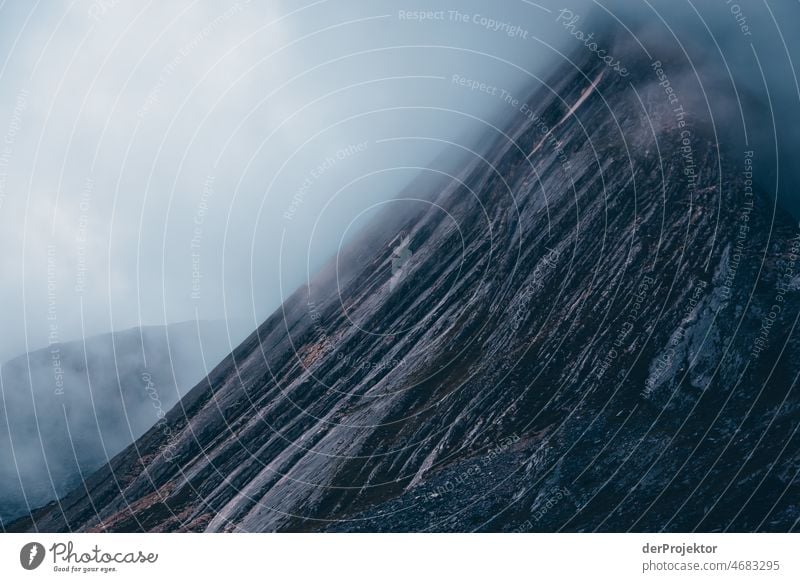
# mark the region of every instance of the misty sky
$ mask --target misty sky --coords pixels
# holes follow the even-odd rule
[[[13,0],[0,3],[0,236],[3,285],[0,291],[0,361],[48,343],[144,324],[154,325],[198,318],[232,320],[232,343],[254,328],[335,251],[385,201],[442,153],[459,151],[452,143],[471,146],[491,123],[502,123],[514,113],[500,97],[453,82],[454,77],[497,87],[520,99],[527,98],[537,81],[578,44],[555,20],[565,6],[587,18],[600,2],[455,1],[283,1],[255,2],[80,0],[70,2]],[[631,2],[603,3],[612,12],[692,51],[724,54],[740,89],[794,121],[800,100],[790,58],[799,47],[788,25],[798,22],[798,2],[739,2],[750,33],[746,35],[729,2]],[[779,155],[789,180],[794,180],[791,151],[797,129],[783,123]],[[444,11],[421,21],[404,13]],[[673,39],[667,23],[686,22]],[[769,144],[776,138],[768,132],[753,138]]]

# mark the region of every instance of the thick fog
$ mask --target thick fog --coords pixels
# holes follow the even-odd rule
[[[711,125],[725,151],[753,150],[756,184],[799,216],[800,167],[793,158],[800,145],[800,89],[794,64],[800,63],[800,44],[790,26],[800,21],[800,3],[794,1],[578,0],[572,2],[459,0],[174,1],[86,0],[64,3],[12,0],[0,4],[0,266],[0,363],[42,347],[38,353],[3,368],[0,424],[10,439],[0,449],[10,490],[0,489],[0,518],[51,500],[158,422],[147,386],[153,376],[164,390],[158,401],[168,408],[380,212],[401,212],[417,200],[387,202],[429,170],[440,181],[443,172],[455,172],[511,120],[552,71],[577,51],[602,51],[622,72],[625,54],[646,54],[665,63],[691,112]],[[135,332],[119,345],[106,338],[57,348],[70,340],[143,326],[162,326],[191,320],[227,322],[201,338],[203,354],[186,328],[168,339],[190,346],[190,352],[154,339],[138,354]],[[144,363],[146,350],[170,353],[156,365]],[[613,38],[604,35],[611,22],[617,31]],[[654,74],[651,89],[661,92]]]
[[[571,39],[553,26],[554,12],[528,3],[428,2],[402,7],[396,2],[135,2],[100,0],[62,3],[5,2],[0,10],[0,108],[5,152],[0,163],[0,211],[3,273],[0,360],[58,341],[146,324],[155,325],[194,319],[230,320],[232,347],[337,250],[345,233],[353,233],[385,201],[455,142],[463,145],[509,114],[501,100],[465,83],[473,80],[518,94],[526,91]],[[431,11],[425,20],[415,10]]]
[[[743,150],[754,152],[753,173],[758,187],[765,193],[778,199],[781,206],[800,218],[800,168],[795,162],[795,153],[800,145],[800,127],[794,122],[800,114],[800,87],[797,68],[800,63],[800,45],[792,28],[800,19],[800,3],[792,1],[769,2],[765,0],[671,1],[611,1],[595,3],[599,17],[620,22],[633,33],[619,42],[646,48],[651,59],[663,61],[668,69],[683,66],[681,76],[673,75],[672,84],[687,85],[681,97],[691,106],[691,114],[710,120],[723,152],[741,160]]]
[[[165,415],[202,377],[203,368],[226,355],[215,350],[219,343],[215,338],[224,334],[220,324],[196,326],[188,322],[165,327],[150,327],[103,335],[39,350],[13,360],[0,369],[0,524],[7,524],[15,518],[64,495],[152,427],[161,432],[168,431]]]
[[[58,498],[161,419],[180,397],[377,213],[426,166],[456,167],[463,147],[478,144],[490,125],[510,116],[502,101],[484,91],[491,84],[518,96],[554,61],[554,47],[564,48],[570,39],[552,28],[552,12],[522,3],[490,9],[478,2],[422,7],[434,11],[428,21],[389,2],[134,2],[98,0],[67,4],[7,2],[0,6],[0,233],[3,285],[0,289],[0,362],[37,350],[0,369],[1,522]],[[90,337],[141,326],[160,326],[188,320],[224,320],[228,327],[188,326]],[[439,20],[440,10],[458,10],[452,22]]]
[[[785,123],[799,108],[797,82],[790,60],[799,45],[786,26],[799,16],[796,2],[574,2],[396,1],[236,2],[131,2],[119,0],[88,0],[69,3],[5,2],[0,9],[0,131],[4,145],[0,162],[0,236],[3,272],[0,361],[48,343],[146,324],[162,324],[192,319],[229,320],[232,347],[339,248],[340,244],[425,167],[457,162],[457,144],[473,148],[489,124],[501,124],[514,112],[509,100],[526,98],[544,75],[582,44],[565,25],[565,9],[579,17],[580,27],[588,33],[597,17],[618,19],[652,49],[657,42],[674,52],[685,50],[702,71],[714,70],[727,95],[730,68],[740,97],[766,106],[766,79],[782,145],[798,138],[796,124]],[[775,154],[769,115],[751,124],[751,139]],[[798,170],[788,146],[780,145],[778,157],[785,185],[796,184]],[[761,164],[762,180],[774,191],[775,163]],[[736,103],[728,109],[741,122]]]

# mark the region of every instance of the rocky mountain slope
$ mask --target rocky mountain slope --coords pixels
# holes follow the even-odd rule
[[[224,355],[224,327],[220,324],[190,322],[166,327],[148,327],[88,338],[84,341],[59,343],[3,364],[0,376],[0,522],[13,519],[64,495],[152,427],[204,376],[203,370],[215,365]]]
[[[485,154],[469,160],[458,180],[442,185],[421,179],[408,193],[431,202],[407,203],[406,213],[389,216],[285,304],[167,415],[169,430],[151,430],[73,492],[12,526],[14,530],[66,531],[791,531],[800,519],[798,359],[798,225],[747,182],[749,153],[719,147],[708,115],[672,101],[663,79],[686,71],[629,55],[626,78],[581,47],[574,64],[567,63],[519,109],[504,134],[487,135]]]

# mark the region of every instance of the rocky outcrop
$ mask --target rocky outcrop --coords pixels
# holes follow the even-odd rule
[[[216,364],[222,357],[224,325],[190,322],[166,327],[147,327],[51,345],[3,364],[0,375],[0,522],[11,520],[66,494],[156,424],[204,375],[203,370]]]
[[[413,198],[430,197],[402,215],[389,216],[308,285],[299,290],[167,416],[169,430],[151,430],[72,493],[12,527],[50,531],[788,531],[797,527],[800,459],[797,392],[798,226],[746,181],[747,153],[721,150],[704,116],[678,112],[654,65],[631,57],[626,63],[630,78],[617,75],[589,53],[557,72],[551,85],[538,89],[503,134],[487,136],[484,158],[470,159],[459,179],[444,185],[418,181]]]

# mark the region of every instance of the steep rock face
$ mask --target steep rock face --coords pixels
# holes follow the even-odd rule
[[[585,54],[578,70],[565,66],[550,87],[539,89],[505,135],[492,136],[484,158],[470,160],[459,180],[428,192],[430,201],[388,218],[308,285],[302,288],[168,415],[169,431],[152,430],[55,506],[48,506],[14,525],[15,529],[129,531],[460,531],[791,530],[798,520],[797,351],[797,227],[768,200],[745,187],[745,153],[722,153],[702,116],[687,116],[683,127],[649,63],[630,64],[636,85]],[[424,180],[413,187],[418,199]]]
[[[35,351],[4,364],[0,374],[0,521],[7,522],[67,493],[156,424],[203,375],[203,370],[216,364],[222,357],[224,326],[203,322],[200,326],[190,322],[166,327],[147,327],[57,344]]]

